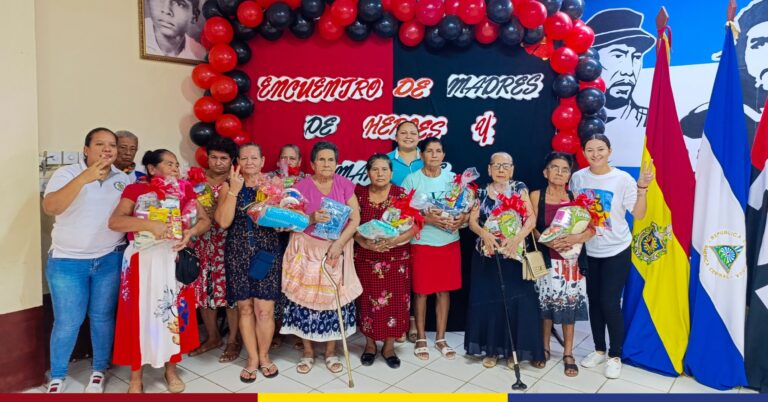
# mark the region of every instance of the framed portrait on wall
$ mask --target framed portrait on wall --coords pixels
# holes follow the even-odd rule
[[[203,62],[207,51],[201,44],[202,29],[205,21],[201,7],[204,0],[138,0],[140,25],[140,40],[141,58],[146,59],[192,64],[197,64]]]

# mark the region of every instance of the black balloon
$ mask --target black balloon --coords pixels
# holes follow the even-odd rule
[[[466,25],[462,29],[461,34],[455,39],[452,42],[456,47],[463,48],[469,47],[471,45],[474,38],[474,31],[472,26]]]
[[[241,118],[245,118],[249,116],[253,113],[254,109],[254,103],[247,95],[243,94],[238,94],[236,98],[231,101],[224,104],[224,113],[233,114]]]
[[[563,0],[537,0],[544,5],[547,11],[547,15],[550,16],[556,12],[560,10]]]
[[[286,28],[290,25],[292,17],[292,12],[290,8],[286,3],[280,2],[276,2],[269,6],[266,11],[266,19],[274,28],[278,29],[282,29]]]
[[[358,4],[358,19],[364,22],[368,23],[372,23],[380,19],[384,11],[383,9],[382,0],[361,0]]]
[[[392,38],[397,34],[398,30],[398,23],[394,16],[388,12],[384,12],[382,16],[378,21],[374,23],[373,28],[374,32],[381,37],[386,38]]]
[[[227,16],[235,16],[239,5],[243,0],[217,0],[218,7],[223,14]]]
[[[357,41],[362,41],[366,39],[370,34],[370,27],[366,24],[356,19],[354,22],[345,28],[346,33],[352,40]]]
[[[233,28],[235,38],[243,41],[247,41],[257,36],[258,32],[257,28],[250,28],[245,26],[238,21],[236,20],[230,22]]]
[[[438,25],[439,32],[442,37],[448,41],[456,40],[462,33],[462,29],[464,28],[464,25],[457,15],[447,15],[442,18]]]
[[[576,76],[579,80],[589,82],[594,80],[600,77],[602,71],[602,67],[599,61],[591,58],[584,57],[579,59],[576,69]]]
[[[563,74],[556,77],[553,82],[553,91],[555,95],[561,98],[568,98],[576,95],[579,91],[579,83],[577,79],[574,75],[568,74]]]
[[[301,14],[311,20],[312,19],[318,18],[322,15],[325,8],[325,2],[322,0],[302,0],[300,10],[301,10]]]
[[[591,137],[596,134],[604,134],[605,130],[605,123],[599,118],[595,116],[584,116],[580,122],[577,130],[579,135],[582,139]]]
[[[216,134],[215,127],[213,123],[196,122],[190,129],[189,133],[190,139],[194,144],[198,146],[205,147],[208,143]]]
[[[252,54],[251,49],[249,45],[243,41],[235,40],[230,43],[230,45],[237,55],[237,64],[244,64],[251,60]]]
[[[273,26],[267,20],[258,26],[259,33],[266,39],[271,41],[275,41],[281,37],[283,33],[283,29],[278,29]]]
[[[544,38],[545,34],[543,25],[533,29],[526,29],[524,34],[523,41],[527,44],[536,44],[540,42]]]
[[[206,96],[212,96],[212,94],[210,90],[210,89],[206,90],[205,90],[203,95]]]
[[[515,46],[519,45],[522,41],[525,33],[525,29],[516,17],[512,17],[510,21],[500,27],[499,35],[503,43],[509,46]]]
[[[291,32],[297,37],[301,39],[305,39],[310,38],[314,31],[314,23],[312,19],[308,18],[302,14],[297,14],[295,18],[293,23],[290,28]]]
[[[503,24],[509,21],[512,13],[513,8],[511,0],[490,0],[487,5],[487,9],[486,10],[488,18],[492,21],[498,24]]]
[[[599,53],[595,48],[591,47],[590,48],[579,56],[580,60],[582,58],[591,58],[599,61],[600,59]]]
[[[584,12],[584,0],[563,0],[560,10],[567,14],[574,20],[580,19]]]
[[[440,35],[439,29],[436,25],[432,27],[427,27],[423,41],[427,47],[434,49],[440,49],[444,47],[447,41]]]
[[[604,93],[595,88],[585,88],[578,93],[576,100],[579,108],[583,114],[592,115],[597,113],[604,107],[606,99]]]
[[[603,108],[601,108],[599,112],[594,115],[602,120],[602,121],[607,122],[607,110],[604,106]]]
[[[251,86],[251,82],[250,78],[246,73],[241,70],[232,70],[223,74],[228,76],[236,82],[238,90],[238,94],[242,94],[246,93],[250,90]]]
[[[205,19],[209,19],[215,16],[219,16],[223,17],[224,16],[220,9],[219,9],[217,0],[207,0],[203,5],[202,9],[202,13]]]

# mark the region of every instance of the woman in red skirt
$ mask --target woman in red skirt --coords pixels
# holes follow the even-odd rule
[[[113,358],[114,364],[130,366],[132,370],[128,393],[139,393],[143,391],[142,380],[142,366],[148,364],[155,368],[165,367],[165,377],[169,391],[173,393],[183,392],[185,385],[176,372],[176,365],[181,359],[181,354],[190,352],[199,345],[196,317],[195,289],[193,285],[183,285],[175,279],[175,265],[177,252],[183,249],[192,237],[205,233],[210,227],[211,223],[190,184],[185,181],[178,181],[175,187],[167,181],[152,181],[153,178],[179,179],[179,163],[174,154],[166,150],[160,149],[145,153],[142,162],[147,170],[149,180],[132,184],[125,188],[121,199],[109,221],[109,229],[128,233],[129,245],[125,251],[121,279]],[[153,240],[168,238],[171,233],[171,224],[155,220],[143,219],[135,216],[135,210],[145,211],[151,206],[157,206],[163,198],[169,203],[173,196],[178,199],[181,210],[190,202],[194,203],[197,214],[197,223],[184,231],[181,241],[164,240],[160,241]]]
[[[415,354],[419,359],[429,360],[429,351],[425,335],[426,301],[428,295],[436,293],[436,334],[435,347],[446,359],[455,359],[456,351],[444,340],[447,324],[450,300],[449,292],[461,288],[461,259],[458,229],[468,220],[468,214],[463,214],[457,217],[446,217],[438,210],[433,210],[427,212],[424,218],[425,225],[418,239],[414,239],[411,244],[413,275],[413,291],[415,295],[415,313],[418,338],[415,344]],[[421,193],[434,200],[444,200],[451,190],[454,182],[454,173],[441,168],[445,155],[440,140],[431,136],[420,143],[421,155],[425,165],[422,169],[407,176],[403,183],[403,188],[407,192],[415,188],[417,196]]]
[[[399,368],[400,360],[396,355],[394,349],[395,339],[409,329],[410,287],[410,247],[409,242],[416,231],[415,227],[392,239],[370,240],[362,237],[358,232],[355,236],[355,267],[364,291],[357,300],[360,327],[366,338],[366,346],[360,362],[365,366],[373,365],[377,352],[376,341],[385,341],[380,353],[390,368]],[[355,192],[360,204],[361,212],[361,224],[381,218],[396,198],[402,198],[405,194],[402,188],[391,183],[392,173],[392,162],[386,154],[375,154],[368,160],[366,168],[371,182],[370,186],[357,186]]]

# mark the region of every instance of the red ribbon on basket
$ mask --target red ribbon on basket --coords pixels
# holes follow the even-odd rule
[[[198,167],[191,167],[188,172],[188,177],[189,181],[193,186],[207,181],[205,174],[205,172],[202,168]]]
[[[504,194],[499,194],[497,198],[500,204],[492,210],[492,215],[497,216],[504,212],[509,211],[514,211],[520,215],[523,225],[527,218],[527,209],[524,202],[518,194],[514,194],[509,197]]]
[[[416,229],[416,234],[417,238],[424,225],[424,219],[419,210],[416,209],[410,206],[411,201],[415,193],[415,189],[412,189],[408,194],[392,201],[391,205],[399,210],[401,218],[403,217],[407,217],[411,218]]]
[[[594,198],[587,195],[588,194],[581,193],[572,201],[561,206],[577,206],[585,208],[588,212],[590,216],[591,220],[591,224],[594,226],[598,226],[600,222],[600,215],[596,212],[594,207],[596,202]]]
[[[150,183],[150,191],[155,192],[159,200],[164,200],[167,194],[178,194],[178,189],[174,182],[169,181],[162,177],[153,177]]]

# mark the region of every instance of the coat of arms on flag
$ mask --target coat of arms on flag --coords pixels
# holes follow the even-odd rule
[[[632,244],[632,251],[637,258],[649,264],[657,260],[667,253],[667,243],[672,237],[672,224],[661,227],[655,222],[651,222],[651,225],[645,228],[634,236]]]

